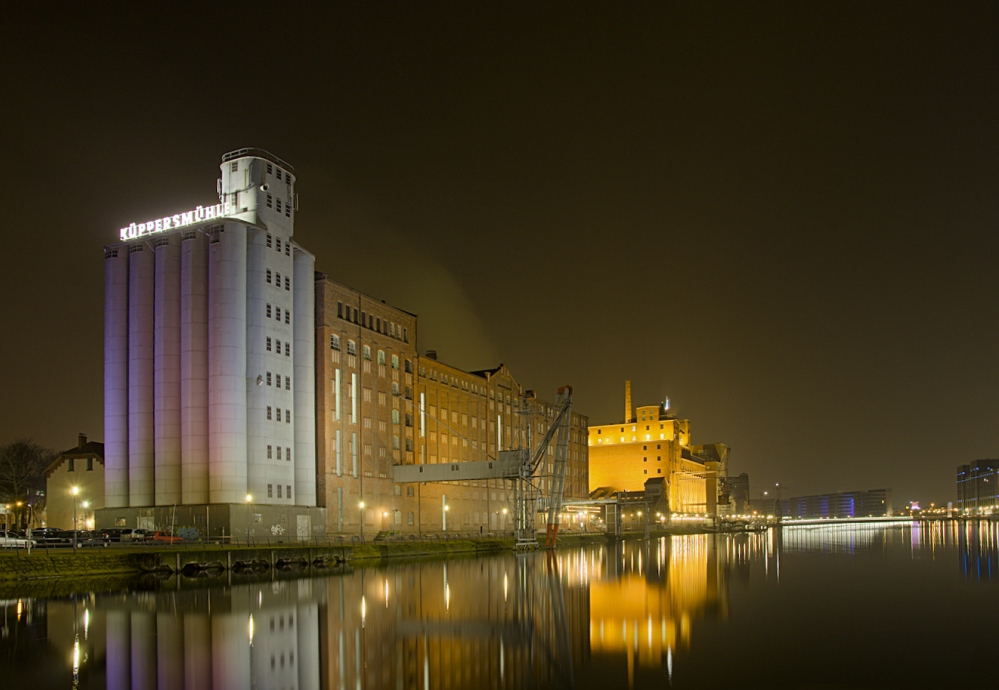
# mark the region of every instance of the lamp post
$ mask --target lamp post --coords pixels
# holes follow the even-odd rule
[[[249,546],[250,532],[250,505],[252,501],[252,495],[248,493],[245,498],[246,502],[246,520],[247,542],[247,546]]]
[[[442,494],[442,518],[443,530],[446,536],[447,530],[447,514],[449,507],[447,503],[446,496]]]
[[[364,540],[364,512],[365,504],[363,500],[358,503],[359,508],[359,512],[360,534],[362,544]]]
[[[74,519],[73,548],[75,554],[77,551],[77,544],[78,538],[77,531],[78,527],[77,520],[77,500],[79,492],[79,486],[72,486]]]

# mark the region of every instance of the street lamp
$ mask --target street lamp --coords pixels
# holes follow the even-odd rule
[[[446,534],[447,530],[447,513],[449,509],[447,502],[446,495],[442,494],[442,520],[443,530]]]
[[[77,518],[77,500],[79,492],[79,486],[73,486],[71,491],[73,496],[74,525],[73,544],[74,553],[77,553],[77,548],[78,536],[77,531],[78,527]]]
[[[364,526],[364,512],[365,504],[363,500],[359,502],[359,511],[360,533],[360,537],[363,544],[364,538],[363,528]]]
[[[246,522],[247,540],[247,544],[249,547],[250,531],[250,505],[252,501],[252,495],[248,493],[245,498],[246,504]]]

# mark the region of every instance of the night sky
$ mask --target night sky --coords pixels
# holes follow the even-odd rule
[[[0,29],[3,217],[0,444],[25,435],[56,449],[74,445],[77,431],[103,438],[103,249],[124,225],[214,203],[220,156],[238,147],[263,147],[294,165],[301,202],[294,238],[316,253],[318,271],[420,316],[420,350],[437,349],[441,360],[467,370],[507,363],[522,384],[553,400],[557,385],[573,384],[577,409],[597,424],[621,421],[624,379],[632,379],[636,405],[671,399],[675,412],[691,420],[694,443],[723,442],[732,447],[730,472],[750,472],[754,495],[779,481],[788,495],[889,486],[898,504],[953,500],[955,465],[999,454],[997,222],[999,203],[999,4],[890,2],[784,3],[338,3],[329,5],[38,3],[9,3]]]

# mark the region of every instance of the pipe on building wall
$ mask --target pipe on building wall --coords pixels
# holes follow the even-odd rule
[[[295,246],[293,253],[294,261],[294,303],[293,320],[294,344],[293,354],[294,370],[293,388],[295,416],[294,437],[295,504],[301,506],[315,506],[317,501],[316,488],[317,468],[316,463],[315,374],[315,260],[311,254]]]
[[[181,461],[182,504],[206,504],[209,498],[208,403],[208,289],[207,236],[201,232],[186,233],[182,242],[180,291],[181,309],[180,335]]]
[[[155,504],[161,506],[181,503],[181,430],[180,407],[180,237],[175,234],[155,241],[154,320],[154,412]]]
[[[129,282],[129,269],[128,246],[123,245],[107,248],[105,257],[104,394],[105,484],[105,506],[110,507],[127,507],[129,503],[129,488],[128,473],[129,451],[128,431],[129,427],[128,409],[129,403],[128,371],[129,363],[129,308],[128,304]]]
[[[247,489],[246,404],[246,304],[247,230],[242,223],[226,221],[223,230],[217,226],[209,230],[209,354],[208,358],[209,400],[209,500],[213,503],[243,503]]]
[[[128,419],[129,469],[128,473],[129,503],[130,507],[151,506],[154,501],[154,256],[146,243],[129,245],[129,330],[128,347],[129,351],[128,384],[129,396]]]

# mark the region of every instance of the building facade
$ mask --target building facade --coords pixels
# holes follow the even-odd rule
[[[437,360],[435,352],[419,355],[417,347],[418,317],[318,274],[316,284],[317,446],[320,468],[318,499],[327,511],[327,530],[334,533],[379,532],[507,531],[512,529],[513,483],[499,478],[449,482],[395,483],[391,468],[397,464],[448,464],[496,459],[500,451],[528,446],[531,435],[540,439],[555,413],[552,405],[524,390],[505,366],[470,373]],[[586,417],[572,412],[565,498],[585,498],[587,491]],[[542,491],[551,491],[551,462],[539,468]]]
[[[957,466],[956,479],[957,500],[956,507],[959,512],[980,513],[994,511],[999,502],[999,460],[983,459],[970,464]]]
[[[841,492],[791,498],[778,502],[783,518],[827,518],[884,517],[893,515],[892,494],[891,489],[875,489],[866,491]]]
[[[120,241],[105,248],[105,510],[98,513],[98,526],[163,526],[169,508],[171,520],[201,532],[309,536],[326,521],[316,506],[314,299],[314,256],[294,241],[295,176],[291,165],[261,149],[243,149],[223,155],[217,205],[121,228]]]
[[[80,433],[76,447],[62,451],[45,470],[46,485],[45,526],[63,529],[93,529],[95,511],[105,508],[104,495],[104,444],[88,440],[86,435]],[[32,520],[32,527],[39,525],[36,520]]]
[[[690,442],[690,421],[678,418],[669,412],[664,404],[631,408],[630,382],[626,382],[625,419],[623,423],[590,426],[588,430],[589,458],[589,491],[609,487],[615,491],[642,492],[647,479],[665,477],[668,510],[675,513],[705,513],[716,514],[719,510],[719,496],[723,496],[724,512],[727,511],[728,499],[721,478],[727,474],[728,447],[722,444],[694,446]]]

